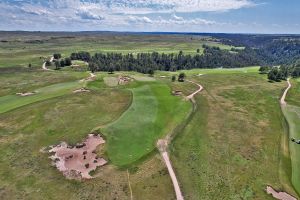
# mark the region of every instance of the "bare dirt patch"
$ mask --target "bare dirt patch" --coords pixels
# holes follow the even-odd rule
[[[131,82],[132,81],[134,80],[127,76],[119,76],[118,79],[118,85],[125,85]]]
[[[17,93],[15,94],[23,97],[28,96],[30,96],[36,94],[36,92],[26,92],[22,93]]]
[[[272,186],[267,186],[266,191],[267,193],[272,195],[275,199],[284,200],[297,200],[296,198],[285,192],[278,192],[271,187]]]
[[[97,168],[97,167],[105,165],[108,162],[102,158],[99,158],[95,152],[98,145],[104,144],[105,140],[98,134],[89,134],[85,141],[82,143],[78,144],[73,147],[64,142],[56,146],[52,147],[49,151],[51,153],[55,153],[49,157],[53,160],[53,165],[57,167],[58,170],[62,172],[65,177],[69,179],[89,179],[93,178],[89,173]]]
[[[79,88],[81,89],[77,89],[72,92],[75,93],[80,93],[85,92],[89,92],[91,91],[85,88]]]

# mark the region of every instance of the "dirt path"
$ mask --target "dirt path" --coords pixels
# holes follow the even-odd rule
[[[168,142],[169,143],[171,138],[170,137],[168,134],[165,139],[162,139],[158,140],[157,145],[157,147],[159,150],[166,165],[170,176],[173,184],[177,200],[184,200],[179,184],[175,173],[172,166],[167,150],[168,146]],[[194,105],[195,103],[195,101],[193,99],[194,95],[195,95],[203,90],[203,86],[195,82],[187,80],[189,82],[195,84],[200,88],[194,92],[186,97],[187,100],[191,100]]]
[[[292,86],[290,82],[290,79],[287,80],[288,86],[285,90],[280,100],[280,104],[283,106],[287,106],[285,105],[287,104],[285,100],[287,94],[289,90]]]
[[[159,139],[157,143],[157,147],[159,150],[163,158],[166,165],[171,178],[171,180],[172,180],[176,195],[176,199],[178,200],[182,200],[184,199],[181,192],[179,184],[174,171],[171,164],[168,154],[167,149],[168,144],[168,140],[166,139]]]
[[[203,86],[195,82],[187,80],[187,82],[189,82],[195,84],[200,88],[194,92],[186,97],[188,100],[192,99],[194,96],[195,95],[203,90]]]
[[[130,199],[133,200],[133,195],[130,181],[130,177],[128,169],[127,168],[127,172],[128,184],[130,192]]]
[[[52,69],[47,68],[46,63],[45,61],[42,66],[42,69],[45,70],[50,71]],[[50,62],[52,62],[54,58],[53,55],[50,59]]]

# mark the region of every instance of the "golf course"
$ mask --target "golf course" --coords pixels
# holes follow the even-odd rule
[[[233,57],[245,51],[243,47],[226,44],[211,36],[172,35],[106,34],[53,33],[43,34],[33,33],[23,36],[19,34],[6,35],[2,33],[0,38],[10,41],[1,43],[0,52],[0,199],[134,199],[184,199],[189,200],[208,199],[274,199],[275,192],[282,192],[289,199],[300,199],[300,145],[296,143],[300,138],[300,78],[290,76],[287,80],[273,81],[267,73],[263,73],[259,65],[236,67],[220,67],[216,60],[211,62],[218,67],[204,68],[189,68],[189,62],[210,62],[210,55],[216,52],[225,60],[229,57],[231,61],[235,59],[244,64],[249,61],[240,61],[243,57]],[[170,65],[169,60],[175,63],[182,63],[185,67],[158,69],[163,64]],[[89,171],[84,175],[79,171],[68,169],[67,163]],[[150,62],[157,62],[158,68],[151,69]],[[59,158],[59,148],[63,148],[69,153],[62,153]],[[274,189],[274,194],[268,194],[267,187]],[[145,74],[138,64],[146,66]],[[61,65],[70,58],[70,65]],[[115,65],[108,64],[107,69],[105,64],[107,60]],[[92,141],[92,137],[97,139],[97,144]],[[118,62],[110,60],[113,56]],[[85,57],[90,52],[91,57]],[[233,48],[240,49],[233,52]],[[284,103],[280,100],[284,97]]]

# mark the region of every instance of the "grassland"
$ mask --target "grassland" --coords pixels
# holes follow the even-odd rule
[[[178,132],[174,142],[170,149],[173,163],[186,199],[272,199],[264,190],[267,185],[271,185],[279,190],[284,190],[296,196],[290,181],[291,177],[290,170],[291,163],[289,157],[283,157],[281,150],[281,142],[286,133],[283,116],[278,101],[285,83],[276,83],[272,84],[267,81],[264,75],[260,75],[256,72],[238,73],[234,69],[232,74],[228,69],[223,71],[217,70],[215,74],[210,69],[208,74],[199,77],[194,75],[204,72],[196,70],[195,74],[187,72],[194,81],[202,84],[206,90],[196,97],[196,110],[193,114],[190,121],[184,129]]]
[[[174,35],[132,35],[112,33],[50,33],[46,34],[40,33],[28,33],[24,32],[23,34],[15,33],[8,34],[4,32],[0,32],[0,67],[27,67],[30,62],[33,67],[40,67],[44,59],[57,52],[61,53],[65,56],[69,56],[72,52],[85,51],[89,51],[90,53],[103,52],[108,52],[131,53],[135,54],[141,52],[151,52],[156,51],[162,53],[178,53],[181,49],[184,53],[191,54],[196,54],[196,50],[200,48],[200,54],[203,50],[202,45],[205,44],[212,46],[217,46],[223,49],[231,49],[231,46],[224,45],[209,37]]]

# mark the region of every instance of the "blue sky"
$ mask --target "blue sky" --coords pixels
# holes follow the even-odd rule
[[[300,0],[0,0],[0,30],[54,31],[102,31],[106,30],[113,31],[152,31],[185,32],[212,32],[235,33],[300,33]]]

